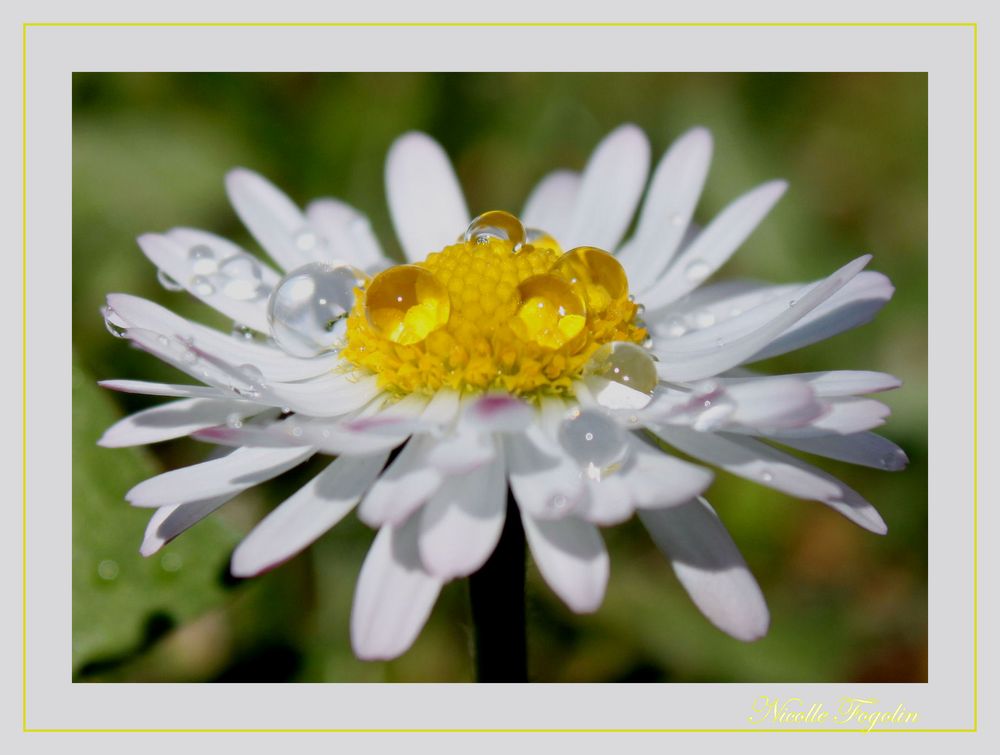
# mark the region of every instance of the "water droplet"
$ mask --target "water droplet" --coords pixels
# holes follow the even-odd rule
[[[162,347],[167,347],[169,344],[169,340],[166,336],[161,334],[157,338],[157,343]]]
[[[268,304],[268,318],[273,339],[283,351],[295,357],[310,358],[342,347],[346,328],[346,322],[355,301],[355,289],[365,285],[366,274],[349,266],[334,266],[317,262],[305,265],[287,274],[274,289]]]
[[[683,335],[687,332],[687,328],[681,319],[675,317],[668,321],[666,329],[666,332],[669,337],[678,337]]]
[[[599,411],[584,409],[577,416],[566,419],[560,424],[557,435],[559,443],[566,453],[584,469],[584,474],[593,479],[599,479],[619,467],[627,452],[627,446],[625,432],[618,424]]]
[[[183,285],[170,276],[164,271],[161,269],[157,269],[157,279],[161,286],[165,289],[172,292],[177,292],[185,290]]]
[[[163,570],[171,573],[179,571],[183,564],[183,557],[178,553],[171,551],[163,554],[160,560],[160,565]]]
[[[240,429],[243,425],[242,415],[234,412],[228,415],[226,419],[226,425],[231,429]]]
[[[242,341],[256,341],[256,334],[254,330],[243,324],[238,322],[234,322],[231,331],[231,335],[235,338]]]
[[[694,321],[697,328],[706,328],[715,324],[716,320],[715,314],[709,310],[702,310],[694,314]]]
[[[109,306],[105,306],[100,310],[104,319],[104,323],[107,330],[111,335],[117,338],[125,338],[127,330],[119,315]]]
[[[908,462],[908,457],[901,449],[897,448],[885,454],[880,460],[879,464],[882,469],[891,470],[898,470],[904,468]]]
[[[477,244],[487,244],[494,240],[510,242],[513,247],[517,247],[525,242],[526,232],[520,220],[512,214],[502,211],[489,211],[472,220],[463,236],[465,242]]]
[[[98,576],[103,580],[108,581],[113,581],[119,576],[120,570],[118,563],[116,561],[109,559],[104,559],[98,564],[97,569]]]
[[[700,282],[707,278],[711,272],[711,266],[703,260],[699,259],[695,259],[687,263],[684,272],[688,280],[694,282]]]
[[[548,508],[556,512],[561,512],[566,510],[569,504],[569,500],[565,495],[559,494],[555,494],[546,501]]]
[[[199,356],[197,352],[189,346],[184,348],[181,357],[182,361],[187,364],[192,365],[198,362]],[[207,370],[202,372],[207,376]]]
[[[247,386],[241,386],[233,385],[232,388],[236,394],[244,398],[254,399],[258,397],[266,385],[263,374],[259,368],[255,365],[247,363],[242,365],[238,369],[240,374]]]
[[[316,248],[320,243],[320,238],[314,231],[309,228],[303,228],[294,234],[294,243],[297,248],[302,251],[310,251]]]
[[[655,363],[649,353],[638,345],[628,342],[614,342],[605,345],[596,350],[584,369],[584,374],[591,374],[625,387],[643,396],[643,400],[629,402],[629,407],[623,407],[620,389],[606,396],[604,390],[595,397],[598,402],[609,408],[640,408],[648,403],[659,381]]]
[[[737,307],[735,307],[729,310],[729,317],[733,318],[741,315],[743,310]]]
[[[536,228],[527,228],[525,231],[525,241],[533,246],[554,249],[559,249],[558,244],[552,235],[546,231]]]
[[[239,253],[224,260],[219,267],[218,278],[223,294],[229,298],[241,301],[247,301],[260,298],[265,292],[262,282],[262,272],[260,263],[249,254]]]
[[[610,254],[594,247],[578,247],[562,255],[552,267],[550,273],[567,279],[577,293],[585,302],[590,313],[600,314],[613,305],[624,303],[628,297],[628,281],[624,270],[619,262]]]
[[[716,348],[720,348],[724,346],[725,344],[724,340],[722,338],[719,338],[715,339],[714,344]]]
[[[557,349],[567,345],[577,345],[585,327],[587,310],[584,302],[567,281],[550,273],[529,277],[518,285],[518,293],[522,302],[517,314],[517,327],[521,328],[521,336],[547,349]]]
[[[365,298],[365,310],[368,323],[375,332],[391,341],[403,345],[411,345],[422,341],[433,332],[447,324],[451,311],[450,299],[446,288],[425,268],[415,265],[399,265],[381,272],[372,280]]]
[[[206,276],[214,274],[218,269],[218,262],[213,249],[207,245],[199,244],[190,249],[188,255],[188,259],[192,273],[196,275],[202,275]]]
[[[685,225],[686,221],[685,215],[678,213],[672,213],[669,218],[671,225],[679,227]]]
[[[295,437],[301,437],[303,434],[303,428],[300,426],[296,426],[291,429],[291,434]]]
[[[797,299],[791,299],[789,302],[789,308],[791,308],[795,306],[797,302]]]
[[[215,288],[211,281],[206,277],[201,275],[196,275],[191,278],[189,282],[189,287],[192,292],[199,296],[209,296],[215,293]]]
[[[768,483],[773,481],[774,477],[773,473],[767,469],[763,469],[760,473],[760,478],[763,482]]]

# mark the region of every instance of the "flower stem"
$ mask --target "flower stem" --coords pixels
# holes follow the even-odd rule
[[[504,527],[498,544],[488,560],[469,580],[476,653],[476,676],[478,682],[527,682],[527,653],[525,607],[525,537],[518,508],[512,496],[508,492],[507,511]]]

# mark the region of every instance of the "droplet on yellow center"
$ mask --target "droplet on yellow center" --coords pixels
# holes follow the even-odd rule
[[[550,274],[542,274],[526,278],[517,288],[522,303],[516,315],[525,326],[527,338],[546,348],[557,349],[577,341],[584,335],[587,310],[584,302],[567,281]]]
[[[464,239],[467,243],[480,244],[488,244],[492,239],[496,239],[510,242],[513,247],[517,247],[525,242],[525,228],[517,217],[504,211],[495,210],[484,213],[472,220],[464,235]]]
[[[380,335],[398,344],[409,345],[422,341],[431,333],[447,324],[451,309],[450,299],[446,288],[425,268],[414,265],[400,265],[388,269],[378,274],[371,282],[365,296],[365,311],[369,325]]]
[[[584,300],[589,312],[596,314],[604,313],[612,304],[624,302],[628,296],[628,281],[624,270],[619,262],[611,255],[599,249],[591,247],[578,247],[561,256],[550,271],[570,281],[574,289]]]

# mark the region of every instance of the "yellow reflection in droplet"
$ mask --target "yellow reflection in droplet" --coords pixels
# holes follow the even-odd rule
[[[429,334],[445,325],[449,319],[451,307],[447,290],[429,271],[416,265],[400,265],[388,269],[376,275],[369,286],[365,296],[365,310],[368,322],[377,333],[394,342],[403,345],[415,344],[425,339]]]
[[[526,329],[526,337],[546,348],[557,349],[572,343],[584,333],[587,310],[584,302],[567,281],[551,274],[540,274],[526,279],[517,288],[522,303],[517,314]]]
[[[566,253],[555,263],[550,272],[567,279],[586,303],[588,310],[594,314],[600,314],[607,310],[612,304],[624,302],[628,296],[628,281],[624,270],[619,262],[611,255],[599,249],[591,247],[578,247]]]

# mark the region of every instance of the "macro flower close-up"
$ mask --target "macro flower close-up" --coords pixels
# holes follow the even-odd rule
[[[357,578],[350,621],[352,651],[361,659],[393,659],[411,648],[446,583],[479,573],[504,540],[522,538],[543,581],[575,613],[599,612],[612,566],[602,532],[637,516],[706,620],[737,640],[754,641],[768,633],[769,615],[764,596],[744,558],[705,495],[718,469],[800,499],[825,505],[872,534],[885,535],[886,523],[862,494],[789,450],[886,471],[902,470],[908,457],[896,444],[875,433],[890,411],[872,395],[901,385],[891,374],[853,369],[771,374],[754,370],[755,363],[807,346],[869,322],[895,291],[869,255],[845,249],[841,266],[819,280],[763,282],[715,276],[787,190],[783,180],[769,180],[737,196],[701,228],[691,220],[709,172],[714,143],[708,129],[691,127],[655,161],[643,130],[624,124],[599,141],[585,165],[556,170],[542,179],[518,208],[469,207],[446,153],[428,134],[408,131],[393,142],[385,162],[385,192],[405,263],[382,252],[388,228],[374,228],[363,211],[331,197],[300,206],[258,173],[234,168],[224,182],[231,204],[260,247],[250,251],[208,231],[184,227],[139,236],[139,245],[168,290],[185,291],[235,323],[232,333],[192,322],[149,300],[124,293],[109,293],[103,314],[110,332],[186,374],[187,381],[103,380],[104,388],[171,399],[115,422],[99,441],[110,448],[192,437],[214,449],[205,461],[161,473],[134,486],[125,498],[151,514],[140,552],[148,557],[241,493],[319,456],[327,465],[253,527],[233,553],[230,568],[235,577],[253,577],[293,558],[353,512],[377,533]]]

